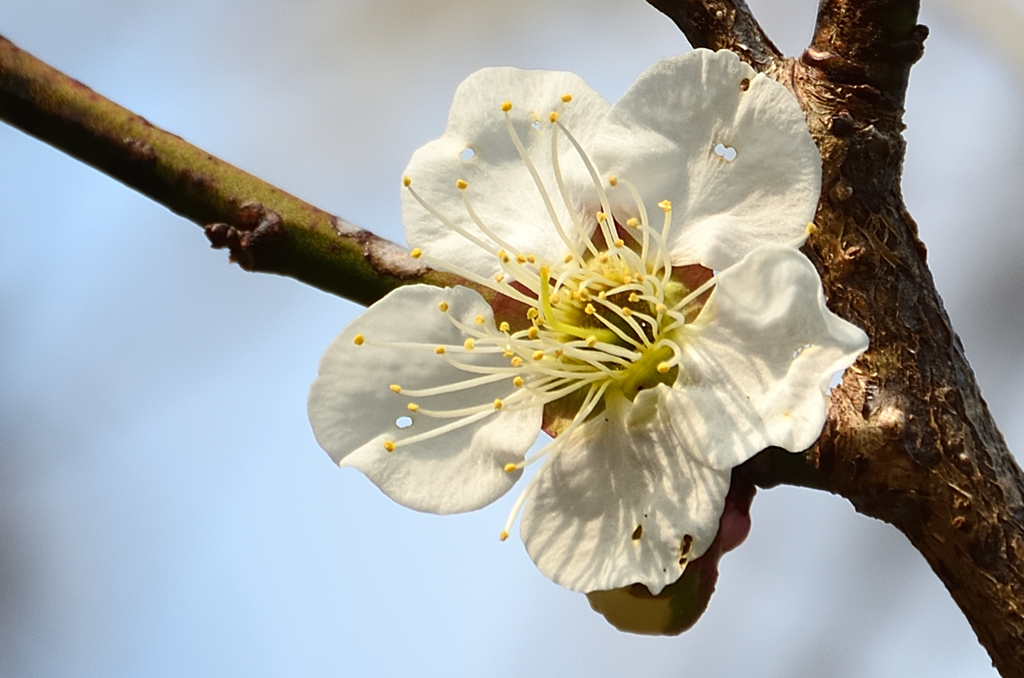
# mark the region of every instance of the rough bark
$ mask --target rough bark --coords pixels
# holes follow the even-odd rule
[[[819,229],[804,248],[820,271],[831,309],[867,330],[872,344],[833,393],[827,425],[817,445],[801,457],[770,450],[751,461],[743,471],[763,486],[785,483],[817,487],[845,497],[861,512],[895,525],[923,555],[962,609],[1002,676],[1024,676],[1024,477],[992,419],[926,266],[926,251],[901,197],[900,182],[904,149],[902,114],[910,67],[922,54],[926,28],[917,25],[918,0],[824,0],[820,5],[813,42],[798,60],[765,60],[768,43],[740,54],[754,67],[779,79],[796,93],[823,159],[823,189],[815,220]],[[676,21],[692,45],[718,49],[762,34],[744,3],[718,0],[649,1]]]

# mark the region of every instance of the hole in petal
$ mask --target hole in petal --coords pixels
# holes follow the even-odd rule
[[[737,152],[735,148],[729,147],[719,142],[714,148],[714,152],[720,157],[727,161],[732,161],[737,157]]]
[[[831,395],[831,391],[840,385],[843,381],[843,376],[846,371],[841,371],[843,372],[838,372],[832,375],[829,382],[827,391]]]
[[[460,158],[464,161],[468,161],[475,157],[475,152],[471,147],[466,147],[460,154]]]
[[[643,531],[643,528],[641,524],[638,524],[632,534],[632,540],[637,541],[641,539]]]
[[[411,426],[413,422],[412,418],[408,416],[401,416],[396,419],[395,424],[399,429],[403,429],[407,428]]]
[[[741,91],[746,91],[749,89],[750,83],[750,79],[748,78],[743,78],[740,83],[740,87]]]

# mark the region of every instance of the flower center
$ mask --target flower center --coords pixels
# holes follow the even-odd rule
[[[452,365],[476,376],[459,383],[411,391],[392,384],[392,390],[413,399],[463,391],[508,378],[514,390],[508,397],[457,410],[425,409],[412,399],[407,407],[416,416],[452,418],[452,423],[385,444],[387,451],[479,421],[497,410],[544,408],[544,429],[557,438],[523,462],[504,467],[509,473],[558,451],[570,433],[603,407],[606,398],[620,396],[632,401],[641,390],[677,380],[681,350],[679,328],[695,318],[715,280],[708,269],[690,266],[687,277],[673,271],[665,242],[671,224],[672,206],[667,200],[658,204],[664,216],[659,229],[651,224],[638,190],[627,180],[608,175],[603,181],[585,151],[558,118],[572,96],[564,95],[558,108],[549,115],[552,168],[558,193],[552,198],[510,119],[511,103],[502,104],[509,136],[531,176],[567,254],[561,260],[547,261],[532,253],[519,251],[492,229],[476,214],[468,181],[460,178],[455,182],[475,231],[470,231],[439,212],[418,195],[409,176],[402,183],[424,209],[473,244],[496,257],[500,270],[491,280],[449,261],[437,260],[417,247],[411,254],[436,268],[450,271],[495,291],[495,325],[478,315],[472,325],[457,318],[443,302],[439,308],[467,338],[461,346],[432,346],[433,352]],[[558,159],[558,136],[563,134],[575,150],[589,174],[599,207],[581,209],[567,192]],[[604,184],[624,187],[632,198],[629,218],[622,209],[617,220]],[[469,353],[499,353],[504,360],[482,364]],[[529,492],[529,485],[515,505],[504,535]],[[560,220],[553,205],[560,197],[569,216]]]

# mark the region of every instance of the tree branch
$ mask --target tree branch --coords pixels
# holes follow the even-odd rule
[[[0,35],[0,119],[93,166],[203,227],[213,246],[228,248],[233,259],[246,270],[282,274],[362,304],[371,303],[399,285],[419,282],[437,285],[466,284],[456,276],[431,270],[410,258],[403,248],[325,212],[193,146],[110,101],[20,49]]]
[[[916,25],[918,0],[822,0],[813,43],[799,60],[784,60],[740,0],[648,0],[677,23],[695,47],[728,48],[793,89],[804,110],[823,159],[823,190],[816,217],[819,231],[804,248],[821,273],[831,308],[866,329],[872,345],[833,392],[827,425],[817,445],[802,456],[767,450],[740,469],[761,486],[788,483],[824,489],[848,498],[859,511],[894,524],[920,550],[959,604],[1003,676],[1024,676],[1024,478],[990,416],[925,264],[925,250],[900,195],[899,181],[903,156],[902,107],[911,64],[921,55],[926,29]],[[416,265],[397,247],[299,200],[211,156],[108,101],[0,38],[0,118],[96,167],[204,227],[214,246],[228,247],[243,268],[287,275],[362,303],[370,303],[398,285],[414,282],[444,285],[463,281]]]
[[[832,394],[828,423],[817,445],[801,457],[770,449],[749,462],[742,470],[761,486],[788,483],[823,489],[848,498],[858,511],[896,525],[924,556],[959,605],[1003,676],[1024,676],[1024,478],[988,410],[926,266],[926,251],[902,199],[900,181],[904,151],[902,113],[910,67],[922,55],[927,29],[916,24],[920,0],[822,0],[813,41],[801,58],[765,69],[792,89],[803,107],[823,159],[823,190],[815,220],[819,230],[804,248],[820,271],[831,309],[867,330],[872,344]],[[731,21],[684,23],[677,16],[705,16],[721,3],[695,0],[678,2],[673,17],[694,46],[720,48],[741,39]],[[728,11],[748,13],[741,2]],[[757,68],[762,60],[747,58]]]
[[[728,49],[736,53],[758,71],[765,71],[782,59],[782,55],[757,23],[744,0],[646,0],[654,7],[673,20],[694,47],[705,47],[713,50]]]

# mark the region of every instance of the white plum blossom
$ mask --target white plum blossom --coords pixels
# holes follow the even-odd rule
[[[819,276],[798,248],[806,237],[820,191],[820,160],[796,100],[783,86],[755,72],[731,53],[700,50],[656,63],[612,106],[572,73],[493,68],[477,71],[458,86],[444,135],[415,152],[403,178],[403,218],[413,254],[431,266],[459,274],[477,289],[401,286],[353,321],[326,350],[309,395],[309,415],[317,440],[339,465],[356,467],[393,500],[418,510],[441,514],[478,509],[506,494],[534,461],[538,467],[518,497],[500,536],[505,538],[518,515],[525,549],[545,575],[570,589],[589,592],[642,583],[655,595],[679,577],[688,562],[702,555],[716,537],[732,468],[771,445],[799,452],[814,443],[824,424],[828,383],[868,346],[865,333],[827,310]],[[542,428],[555,438],[527,457]]]

